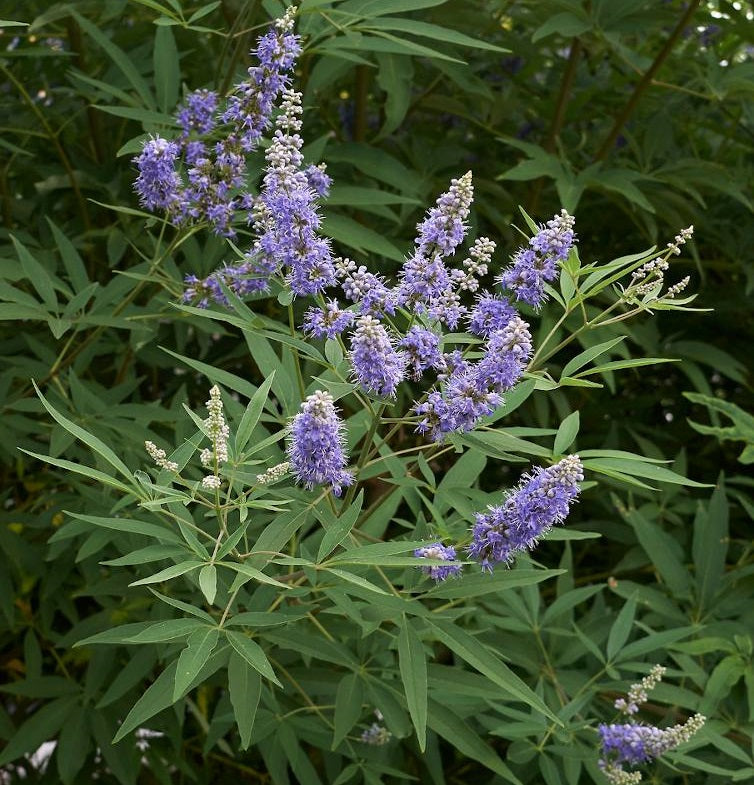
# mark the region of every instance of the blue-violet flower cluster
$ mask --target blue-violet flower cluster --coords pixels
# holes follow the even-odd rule
[[[301,404],[301,411],[295,416],[291,426],[288,446],[289,468],[297,482],[311,490],[315,485],[329,484],[336,496],[341,494],[343,487],[353,483],[353,475],[346,470],[347,460],[345,449],[344,426],[339,418],[332,395],[318,389]]]
[[[570,455],[550,467],[537,469],[532,474],[524,475],[519,486],[508,494],[501,506],[489,507],[487,513],[476,513],[476,522],[472,531],[472,542],[468,549],[470,557],[480,561],[484,570],[491,571],[496,564],[510,562],[517,552],[529,549],[554,525],[566,519],[570,508],[580,492],[579,484],[583,479],[583,468],[578,455]]]
[[[529,242],[529,247],[519,249],[512,259],[512,264],[499,277],[499,281],[502,286],[512,291],[516,299],[538,309],[546,300],[545,284],[553,280],[557,274],[557,263],[565,261],[575,240],[575,235],[573,231],[574,219],[563,209],[561,213],[548,222]]]
[[[450,561],[456,560],[456,549],[452,546],[444,546],[438,542],[413,550],[416,557]],[[449,577],[461,574],[463,568],[462,565],[429,565],[421,567],[422,572],[438,582],[445,580]]]

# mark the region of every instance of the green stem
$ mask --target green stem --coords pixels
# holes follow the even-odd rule
[[[290,347],[294,361],[299,389],[301,399],[303,400],[305,396],[306,385],[305,385],[302,373],[300,358],[298,351],[295,347]],[[288,317],[290,333],[292,338],[296,338],[296,330],[292,304],[288,304]]]
[[[359,483],[359,477],[368,460],[371,447],[380,422],[381,416],[386,404],[381,404],[371,421],[369,430],[365,436],[356,470],[356,480],[349,488],[343,503],[343,509],[347,508],[353,500]]]

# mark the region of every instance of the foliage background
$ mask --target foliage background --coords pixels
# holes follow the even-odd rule
[[[573,526],[603,535],[597,540],[546,543],[536,554],[545,566],[575,568],[557,581],[511,591],[518,621],[501,623],[493,605],[481,599],[475,624],[542,695],[569,694],[598,668],[582,643],[539,624],[555,597],[575,589],[562,612],[601,647],[615,621],[635,611],[637,630],[657,634],[696,625],[692,636],[635,653],[649,663],[669,655],[678,680],[658,694],[681,715],[700,707],[715,718],[701,768],[688,775],[663,770],[661,782],[721,782],[751,776],[754,671],[751,634],[751,480],[744,471],[754,440],[750,400],[754,223],[751,217],[754,14],[745,2],[402,0],[319,2],[303,3],[302,29],[311,35],[297,75],[305,91],[305,131],[312,160],[325,160],[336,184],[326,207],[326,230],[347,254],[369,253],[373,270],[395,271],[410,244],[417,219],[452,177],[473,168],[476,188],[474,230],[495,238],[503,250],[517,246],[518,204],[541,221],[563,206],[576,213],[582,259],[605,260],[671,239],[682,226],[695,225],[692,255],[677,260],[677,278],[689,273],[709,314],[662,314],[622,329],[634,356],[673,356],[681,363],[605,374],[603,389],[567,388],[530,397],[506,425],[554,429],[570,411],[582,414],[577,448],[627,449],[675,460],[674,468],[699,482],[718,483],[715,493],[662,485],[659,495],[604,478],[599,492],[586,493]],[[98,565],[118,553],[97,535],[48,541],[70,512],[101,509],[106,491],[38,463],[17,448],[87,460],[67,430],[51,424],[30,384],[33,377],[54,405],[114,447],[129,467],[142,466],[145,437],[176,443],[186,436],[182,403],[198,409],[206,394],[205,376],[161,347],[260,384],[266,369],[260,355],[251,359],[235,328],[175,311],[184,273],[207,274],[225,258],[224,244],[205,233],[191,238],[158,266],[150,264],[154,240],[134,209],[132,156],[147,133],[171,128],[170,116],[184,86],[226,89],[244,69],[253,39],[281,5],[233,0],[210,4],[124,0],[62,3],[24,3],[22,27],[5,27],[0,42],[0,196],[4,227],[0,232],[2,481],[0,604],[3,698],[0,737],[10,740],[28,716],[38,721],[25,731],[25,752],[61,731],[55,720],[66,700],[82,707],[46,776],[16,759],[31,779],[79,781],[99,769],[101,781],[223,782],[238,778],[307,781],[309,756],[322,781],[336,782],[338,765],[306,738],[295,754],[279,739],[281,762],[238,751],[216,710],[223,686],[210,683],[162,722],[167,735],[150,743],[144,768],[132,744],[104,744],[153,671],[154,651],[117,701],[101,704],[108,685],[131,654],[70,647],[103,625],[149,612],[144,596],[126,596],[127,579]],[[524,782],[599,782],[593,760],[560,762],[567,741],[495,712],[471,676],[452,701]],[[435,783],[497,776],[433,734],[424,757],[408,739],[392,746],[381,764]],[[719,595],[697,589],[705,547],[719,542]],[[589,699],[601,717],[628,677],[610,669]],[[513,482],[520,469],[490,459],[478,482],[489,492]],[[286,318],[273,299],[261,307],[270,319]],[[17,4],[0,4],[2,18],[18,19]],[[101,749],[111,775],[94,758],[95,745]]]

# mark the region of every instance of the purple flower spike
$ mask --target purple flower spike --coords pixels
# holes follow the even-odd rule
[[[504,329],[513,317],[518,314],[507,298],[498,297],[485,292],[478,298],[475,306],[469,315],[469,331],[478,336],[487,338],[493,331]]]
[[[353,311],[342,310],[336,300],[329,300],[325,309],[319,308],[309,308],[304,317],[303,330],[314,337],[319,338],[334,338],[351,325],[355,317]]]
[[[703,715],[697,714],[689,718],[685,723],[663,728],[636,723],[614,724],[609,725],[601,724],[598,728],[602,744],[602,757],[598,763],[607,775],[610,782],[621,782],[620,774],[625,773],[622,768],[623,764],[634,765],[641,764],[656,758],[688,741],[704,724],[706,719]]]
[[[445,256],[451,255],[462,241],[466,232],[466,220],[469,214],[473,196],[472,173],[469,171],[461,177],[452,180],[449,190],[438,198],[435,206],[429,210],[426,218],[417,228],[419,233],[416,239],[417,249],[424,256],[431,257],[436,255]]]
[[[157,136],[144,143],[141,154],[134,159],[139,171],[134,186],[142,206],[151,211],[160,210],[172,211],[181,199],[181,182],[176,170],[176,163],[180,148],[176,143]]]
[[[454,290],[454,281],[442,259],[452,254],[465,237],[466,223],[473,197],[472,173],[468,172],[460,178],[452,180],[449,190],[438,198],[435,207],[431,208],[423,222],[417,226],[418,234],[415,240],[416,246],[414,253],[404,264],[398,294],[398,302],[403,305],[410,305],[419,313],[430,307],[432,317],[445,321],[453,326],[464,311],[459,306]]]
[[[332,397],[329,393],[318,390],[302,403],[300,412],[295,416],[291,428],[288,447],[290,469],[299,484],[311,490],[315,485],[330,484],[336,497],[340,495],[343,487],[351,485],[353,481],[353,475],[344,469],[347,464],[347,457],[344,447],[344,427],[339,417]]]
[[[309,295],[318,293],[335,282],[335,268],[328,241],[317,234],[321,220],[317,211],[316,196],[303,169],[302,139],[298,132],[301,127],[301,94],[292,90],[285,90],[281,113],[276,120],[276,130],[271,144],[266,152],[267,166],[261,195],[255,205],[255,219],[261,235],[254,247],[254,251],[264,268],[272,270],[288,267],[288,281],[295,295]]]
[[[407,355],[409,374],[412,379],[419,380],[423,372],[431,368],[438,370],[444,369],[445,362],[439,349],[440,337],[436,332],[417,326],[413,326],[399,343],[399,347],[405,350]]]
[[[356,379],[363,389],[382,397],[393,396],[398,385],[405,377],[406,361],[405,354],[396,350],[384,326],[374,317],[367,315],[359,318],[356,329],[352,335],[350,357]]]
[[[422,558],[440,559],[447,561],[454,561],[456,558],[456,552],[454,547],[450,546],[443,546],[439,541],[430,545],[421,547],[414,551],[414,556]],[[439,583],[452,576],[460,575],[463,569],[462,565],[450,565],[446,566],[438,565],[421,566],[421,571]]]
[[[275,27],[259,39],[256,50],[259,66],[248,68],[248,78],[236,86],[228,101],[227,106],[222,116],[222,121],[235,127],[235,134],[242,149],[247,153],[255,149],[265,129],[269,124],[269,118],[278,96],[289,83],[288,74],[301,51],[300,38],[291,32],[294,22],[295,6],[291,6],[283,17],[275,22]]]
[[[200,89],[188,93],[183,104],[179,107],[176,117],[184,137],[188,137],[192,131],[204,136],[210,133],[216,125],[216,118],[215,114],[218,106],[218,96],[216,92],[205,89]]]
[[[579,484],[583,479],[583,468],[578,455],[570,455],[549,468],[538,468],[531,474],[523,476],[520,485],[508,494],[501,506],[488,508],[488,513],[476,513],[476,522],[472,531],[472,542],[468,550],[471,557],[481,561],[482,569],[491,572],[496,563],[510,563],[516,552],[531,549],[536,543],[552,526],[566,519],[571,505],[580,492]]]
[[[475,372],[476,381],[480,389],[488,389],[500,393],[510,389],[520,378],[532,353],[531,335],[527,323],[518,316],[514,316],[505,328],[491,333],[487,344],[485,357],[479,362]]]
[[[575,235],[573,231],[574,219],[563,209],[560,214],[551,219],[529,242],[529,248],[520,248],[512,258],[512,265],[502,272],[498,280],[503,287],[512,290],[517,300],[538,308],[546,301],[547,297],[544,287],[545,283],[551,281],[557,276],[557,264],[566,260],[575,240]]]

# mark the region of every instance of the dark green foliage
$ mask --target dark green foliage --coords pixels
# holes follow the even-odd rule
[[[137,207],[131,159],[149,133],[174,133],[173,107],[186,88],[227,89],[243,74],[255,36],[282,8],[280,2],[141,0],[30,2],[6,6],[1,41],[0,229],[0,370],[2,506],[0,517],[1,762],[36,782],[205,783],[461,782],[598,783],[596,722],[613,720],[612,701],[658,661],[669,667],[648,708],[650,721],[672,725],[699,710],[711,719],[697,739],[656,768],[654,782],[715,784],[754,779],[751,750],[754,697],[751,530],[754,483],[743,471],[751,463],[752,219],[752,113],[754,24],[749,3],[690,1],[304,0],[299,22],[307,41],[296,78],[304,91],[306,156],[327,163],[334,182],[323,225],[339,251],[391,273],[411,246],[417,221],[451,178],[473,168],[476,193],[472,232],[499,241],[498,266],[517,245],[528,214],[542,222],[563,205],[576,214],[581,249],[557,288],[563,306],[532,318],[541,352],[532,376],[513,390],[487,429],[454,438],[455,450],[429,460],[395,459],[379,440],[364,490],[335,513],[317,492],[283,495],[250,500],[230,519],[236,538],[211,560],[207,521],[147,472],[143,442],[149,438],[184,466],[201,447],[196,421],[210,383],[221,385],[242,484],[260,461],[283,460],[282,429],[300,405],[296,360],[338,399],[351,393],[340,346],[291,338],[286,294],[207,313],[179,303],[184,274],[206,275],[234,253],[206,230],[177,232]],[[412,541],[465,532],[473,516],[530,467],[578,449],[588,473],[582,501],[570,520],[511,570],[433,585],[416,571]],[[582,332],[583,321],[611,302],[607,260],[626,270],[642,263],[636,249],[664,244],[690,223],[696,240],[670,270],[674,282],[689,273],[703,313],[658,313]],[[378,709],[393,740],[373,748],[358,741]],[[43,775],[24,756],[51,738],[60,745]],[[361,411],[346,407],[351,442],[362,440],[369,426]],[[132,733],[141,727],[160,732],[139,752]],[[244,609],[217,623],[236,589]],[[415,435],[404,425],[392,447],[414,447]],[[412,400],[402,392],[395,411],[404,412]],[[232,552],[251,552],[240,568]]]

